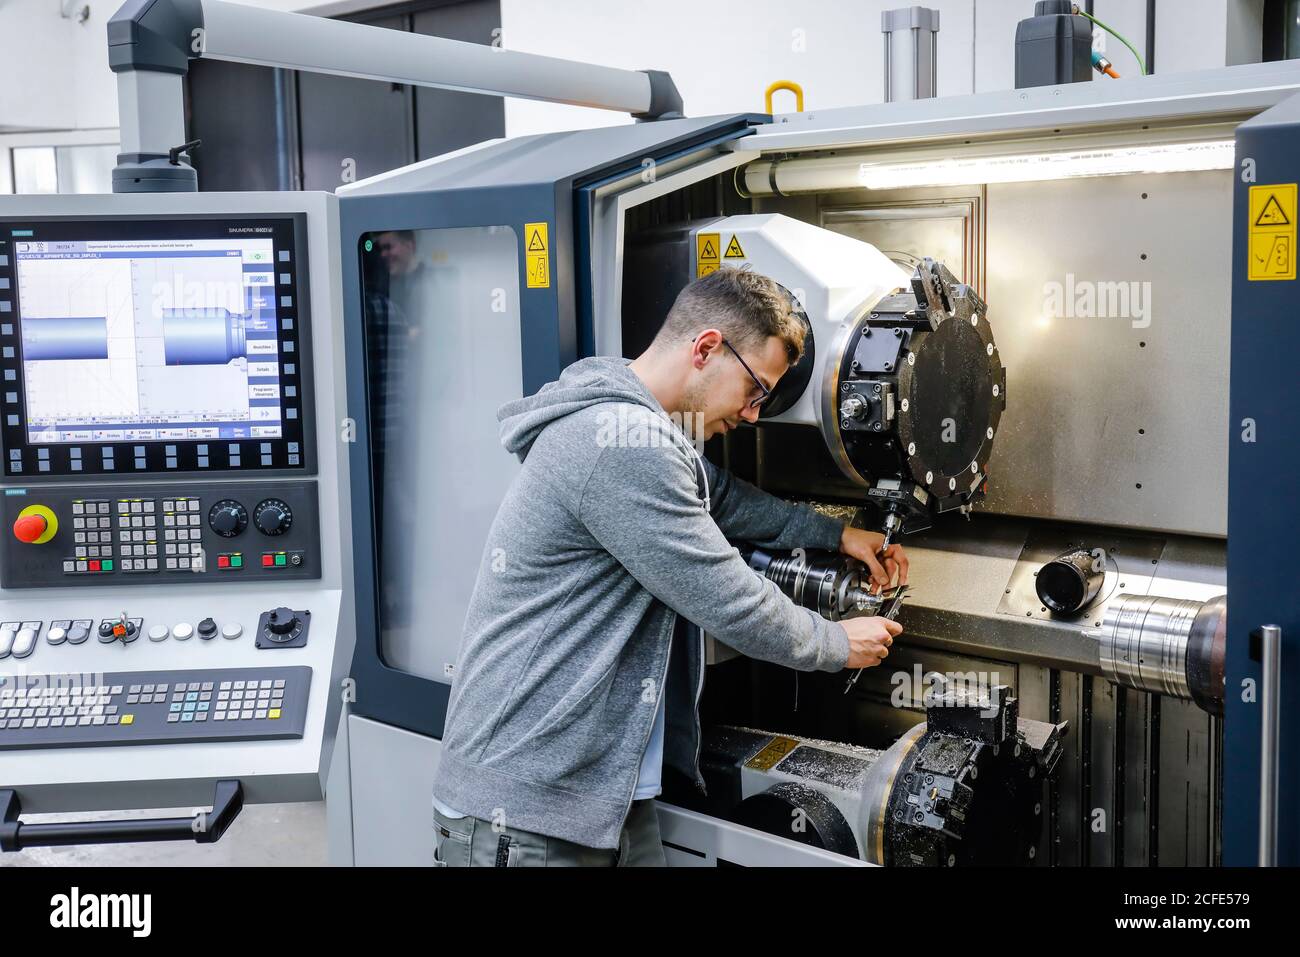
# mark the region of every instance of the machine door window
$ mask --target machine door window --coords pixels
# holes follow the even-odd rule
[[[501,404],[523,396],[517,237],[509,226],[375,231],[361,237],[372,479],[375,514],[378,617],[384,661],[392,668],[449,683],[470,595],[475,584],[489,527],[519,463],[500,446],[496,411]]]

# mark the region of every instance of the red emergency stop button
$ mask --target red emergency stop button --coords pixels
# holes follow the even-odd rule
[[[18,517],[13,526],[13,531],[16,538],[20,541],[26,543],[37,543],[45,534],[48,528],[48,523],[45,517],[39,514],[29,514]]]
[[[19,512],[13,525],[13,533],[20,542],[31,544],[43,544],[53,539],[58,531],[59,522],[56,513],[46,505],[35,504],[26,506]]]

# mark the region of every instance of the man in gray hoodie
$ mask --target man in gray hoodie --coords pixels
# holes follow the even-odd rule
[[[879,664],[902,627],[881,617],[834,622],[798,606],[749,568],[729,539],[772,548],[836,548],[867,563],[878,586],[907,580],[907,558],[897,544],[878,557],[882,535],[845,526],[806,507],[780,500],[714,466],[697,451],[705,439],[757,420],[761,404],[802,350],[803,327],[780,286],[753,272],[725,268],[696,281],[681,292],[649,350],[633,361],[602,356],[580,360],[535,394],[499,409],[502,444],[523,463],[490,528],[465,624],[433,788],[438,866],[664,864],[654,805],[664,764],[676,767],[700,788],[698,703],[705,673],[703,632],[751,657],[806,671],[869,667]]]

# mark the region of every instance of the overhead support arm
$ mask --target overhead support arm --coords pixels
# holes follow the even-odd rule
[[[118,75],[123,151],[113,177],[115,191],[168,191],[196,189],[194,173],[181,155],[178,163],[169,162],[168,151],[184,142],[181,85],[190,59],[202,58],[461,91],[508,96],[626,112],[643,121],[682,116],[682,100],[668,73],[617,69],[319,17],[268,10],[224,0],[128,0],[108,23],[110,66]]]

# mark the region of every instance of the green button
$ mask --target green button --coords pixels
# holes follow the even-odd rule
[[[237,568],[242,567],[242,555],[232,555],[230,558],[230,566]]]
[[[113,571],[113,560],[107,559],[102,561],[101,566],[102,571]]]
[[[277,554],[275,558],[275,564],[278,566],[284,566],[286,563],[286,556],[283,554]]]

